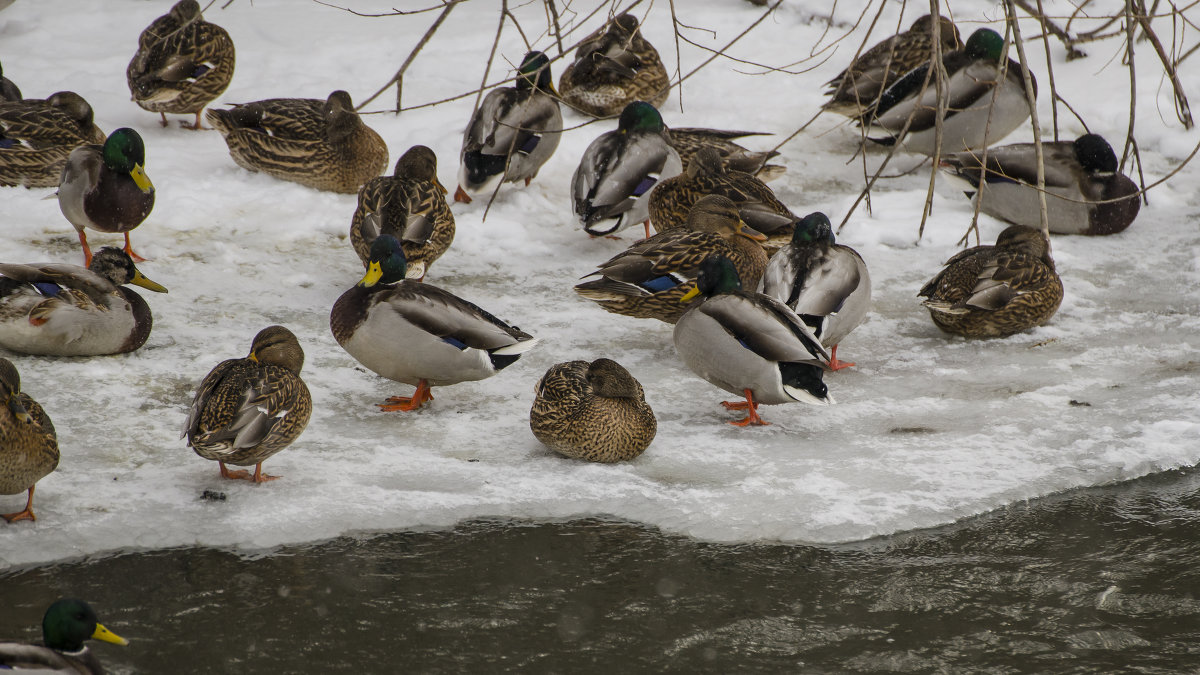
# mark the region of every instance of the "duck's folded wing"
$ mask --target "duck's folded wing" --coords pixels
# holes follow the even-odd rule
[[[829,365],[829,354],[810,330],[791,310],[774,300],[759,294],[731,293],[720,295],[705,301],[695,310],[704,313],[721,325],[723,329],[745,347],[764,359],[781,362],[810,362],[816,364]]]
[[[522,340],[528,340],[533,337],[506,323],[474,304],[439,288],[415,282],[403,282],[382,300],[390,310],[401,314],[406,321],[435,336],[462,347],[491,350],[508,346]]]
[[[210,371],[198,388],[181,431],[180,438],[195,436],[199,431],[198,427],[203,409],[206,402],[227,374],[230,369],[240,359],[229,359],[220,363]]]

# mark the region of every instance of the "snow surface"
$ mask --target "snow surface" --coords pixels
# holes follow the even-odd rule
[[[130,101],[123,73],[142,28],[172,4],[139,0],[29,0],[0,12],[0,63],[29,97],[71,88],[92,102],[101,129],[135,126],[147,140],[147,171],[158,189],[157,207],[133,237],[144,274],[170,288],[169,296],[144,292],[156,322],[147,345],[131,355],[75,359],[13,356],[27,391],[44,405],[59,430],[62,460],[58,470],[38,483],[35,524],[0,525],[0,568],[122,550],[201,545],[256,549],[359,532],[447,526],[474,517],[556,519],[605,514],[715,541],[843,542],[949,522],[1044,494],[1132,478],[1197,462],[1200,403],[1198,169],[1192,165],[1158,188],[1130,230],[1109,238],[1057,237],[1053,248],[1067,296],[1050,325],[1002,340],[970,341],[939,333],[915,292],[953,252],[970,219],[970,203],[942,179],[923,238],[916,234],[929,174],[927,167],[876,186],[871,214],[861,207],[840,234],[871,266],[875,301],[871,318],[845,341],[839,355],[859,366],[826,376],[837,406],[765,406],[768,428],[736,429],[718,402],[730,397],[684,369],[673,349],[670,325],[607,314],[570,290],[577,279],[635,240],[588,239],[573,220],[569,179],[586,145],[614,122],[592,123],[570,111],[559,150],[529,187],[505,186],[484,221],[485,200],[455,207],[458,238],[426,279],[479,304],[541,338],[542,344],[493,379],[435,389],[436,402],[413,414],[379,413],[374,404],[412,389],[368,373],[338,347],[328,329],[328,309],[362,272],[346,236],[356,197],[319,192],[237,168],[218,133],[166,128]],[[230,31],[238,50],[235,80],[219,101],[240,102],[278,96],[322,97],[343,87],[359,102],[389,80],[436,14],[366,18],[320,4],[280,0],[243,0],[205,15]],[[227,480],[177,438],[196,385],[217,361],[246,354],[253,334],[273,322],[287,325],[300,336],[316,412],[300,441],[265,465],[284,479],[260,486]],[[563,460],[535,442],[527,423],[535,382],[553,362],[614,357],[639,378],[659,419],[658,437],[641,458],[619,466]],[[821,105],[823,84],[850,61],[866,23],[832,52],[782,73],[722,58],[689,79],[663,110],[669,125],[775,131],[745,144],[766,149],[799,127]],[[825,115],[781,150],[789,172],[772,186],[796,213],[824,210],[838,223],[863,183],[854,127]],[[498,3],[472,2],[456,8],[405,76],[405,105],[441,100],[478,87],[495,30]],[[1060,43],[1050,43],[1059,90],[1092,127],[1119,147],[1127,125],[1128,83],[1118,39],[1084,45],[1091,57],[1067,63]],[[1,193],[6,262],[83,260],[75,235],[47,190],[9,189]],[[851,26],[867,0],[840,1],[831,31],[799,1],[789,0],[731,52],[743,60],[780,66],[804,59],[820,38],[825,46]],[[1138,43],[1138,134],[1148,182],[1179,164],[1198,140],[1174,119],[1169,90],[1146,43]],[[413,143],[435,148],[442,182],[453,187],[461,134],[474,97],[367,120],[389,142],[392,162]],[[689,39],[719,48],[759,17],[763,9],[731,0],[676,2]],[[653,3],[644,30],[669,65],[688,72],[710,54],[681,41],[677,58],[668,3]],[[984,0],[952,1],[964,37],[980,24],[1002,28],[1000,7]],[[539,2],[513,8],[533,44],[557,54]],[[527,46],[509,25],[490,82],[509,77]],[[890,3],[875,34],[881,38],[923,11]],[[1047,128],[1051,117],[1041,42],[1028,48],[1043,88],[1038,109]],[[1188,93],[1200,93],[1200,67],[1181,73]],[[1082,128],[1060,107],[1063,137],[1074,138]],[[981,217],[982,240],[991,243],[1003,224]],[[920,158],[899,154],[887,173],[912,168]],[[355,1],[360,12],[385,12],[395,3]],[[0,497],[0,510],[19,510],[24,495]],[[599,16],[567,38],[569,45],[599,24]],[[206,489],[227,494],[225,502],[202,501]],[[390,91],[367,109],[380,111],[395,98]],[[121,238],[89,233],[95,247]],[[1007,140],[1030,140],[1028,125]],[[1049,3],[1064,15],[1070,3]]]

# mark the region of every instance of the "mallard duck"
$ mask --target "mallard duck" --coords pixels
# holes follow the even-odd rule
[[[11,80],[4,76],[2,66],[0,66],[0,101],[19,102],[23,98],[19,88]]]
[[[536,438],[556,452],[570,458],[609,463],[633,459],[643,453],[656,435],[657,425],[653,411],[646,402],[641,385],[625,368],[613,360],[602,358],[589,363],[581,360],[560,363],[553,366],[544,374],[535,387],[535,398],[530,414],[530,426]]]
[[[54,426],[40,405],[21,390],[19,372],[8,359],[0,358],[0,395],[3,405],[0,409],[0,495],[11,495],[28,491],[27,504],[22,511],[0,515],[9,523],[21,520],[36,520],[32,507],[36,483],[58,467],[60,455]],[[0,657],[0,666],[5,663]]]
[[[43,643],[0,642],[0,669],[11,669],[16,672],[59,673],[69,673],[75,675],[101,675],[105,672],[98,659],[84,642],[89,638],[123,646],[129,642],[99,624],[95,612],[84,600],[65,598],[56,601],[48,607],[43,617],[42,627]]]
[[[753,175],[763,182],[769,182],[783,175],[787,171],[785,166],[766,164],[769,160],[779,155],[777,151],[752,151],[734,142],[733,139],[756,135],[768,135],[768,132],[721,130],[691,127],[673,127],[668,130],[669,141],[679,154],[684,167],[688,166],[689,162],[701,148],[713,148],[720,156],[722,164],[727,170],[741,171]]]
[[[791,242],[771,256],[763,277],[763,293],[784,303],[799,315],[826,347],[831,347],[830,368],[836,370],[856,365],[850,362],[838,362],[837,348],[842,339],[865,320],[871,301],[871,282],[867,267],[861,256],[852,248],[836,243],[829,218],[821,212],[814,212],[795,223]]]
[[[601,278],[579,283],[574,289],[582,296],[599,303],[606,311],[639,318],[654,318],[674,324],[687,308],[678,300],[692,289],[701,261],[716,253],[729,257],[749,284],[757,285],[767,265],[767,256],[760,243],[766,237],[746,225],[739,217],[734,204],[724,196],[710,195],[697,202],[690,213],[687,226],[655,235],[638,243],[604,263],[594,272],[584,277],[597,276]]]
[[[679,174],[683,167],[678,152],[672,147],[659,111],[648,103],[639,101],[630,104],[622,111],[617,129],[600,135],[588,146],[572,179],[572,190],[574,210],[586,232],[593,236],[608,236],[637,223],[643,223],[649,238],[649,196],[654,185],[659,181]]]
[[[701,263],[695,286],[679,300],[682,305],[698,295],[704,295],[703,301],[692,304],[675,325],[673,339],[678,355],[692,371],[715,386],[745,397],[745,402],[722,402],[727,409],[748,411],[745,419],[728,423],[739,426],[768,424],[757,415],[757,405],[802,402],[823,405],[834,403],[823,381],[823,372],[829,368],[830,358],[816,337],[794,312],[777,300],[762,294],[743,290],[734,263],[723,256],[710,256]]]
[[[360,282],[343,294],[335,303],[330,316],[330,326],[335,339],[349,354],[367,368],[388,379],[417,386],[412,397],[392,397],[378,407],[384,411],[410,411],[433,399],[430,387],[485,379],[517,361],[522,354],[538,343],[533,336],[505,323],[479,307],[435,286],[406,279],[406,263],[400,242],[389,234],[382,234],[372,243],[368,270]]]
[[[193,400],[181,437],[203,458],[218,461],[221,475],[226,478],[238,478],[260,483],[279,478],[262,473],[262,463],[294,442],[304,430],[312,412],[312,400],[308,389],[300,375],[304,360],[304,353],[295,335],[285,327],[276,325],[261,330],[254,338],[248,357],[221,361],[202,381]],[[227,464],[256,467],[252,476],[247,470],[229,471]]]
[[[830,99],[821,107],[825,110],[858,120],[869,114],[882,92],[911,70],[929,61],[932,55],[932,31],[935,25],[932,15],[926,14],[917,19],[906,32],[899,33],[876,44],[860,55],[844,70],[826,84],[830,89],[825,93]],[[963,46],[958,29],[950,19],[939,15],[941,49],[944,53],[959,49]]]
[[[558,88],[565,103],[582,112],[595,117],[610,117],[618,115],[629,103],[641,100],[660,107],[667,100],[670,87],[669,76],[656,49],[641,35],[637,18],[627,13],[616,16],[603,28],[584,39],[576,50],[574,61],[565,68],[560,79]]]
[[[1020,66],[1012,59],[1002,62],[1004,38],[992,29],[980,28],[970,36],[964,48],[945,54],[943,61],[948,78],[945,82],[947,106],[943,125],[942,152],[946,154],[983,148],[1000,140],[1018,127],[1030,116],[1031,102],[1027,97]],[[884,137],[870,139],[886,146],[901,140],[908,151],[934,155],[936,137],[937,89],[932,78],[923,94],[921,90],[929,66],[927,62],[908,73],[883,93],[869,120],[874,132],[882,132]],[[903,140],[896,138],[911,116],[912,122]],[[1036,98],[1036,78],[1033,91]]]
[[[162,126],[167,126],[166,113],[181,114],[195,114],[195,123],[182,125],[195,130],[201,129],[201,111],[227,88],[232,78],[235,64],[235,50],[231,38],[223,28],[205,21],[197,0],[179,0],[167,14],[155,20],[140,34],[138,50],[127,68],[127,81],[134,101],[145,110],[160,113]]]
[[[760,180],[747,173],[725,169],[716,150],[702,147],[695,155],[683,173],[663,181],[650,193],[649,206],[651,222],[656,232],[665,232],[685,225],[690,211],[696,202],[705,195],[716,194],[727,197],[735,204],[742,220],[756,230],[768,236],[768,244],[763,245],[773,252],[791,238],[792,223],[799,219],[775,195],[773,191]]]
[[[1071,142],[1043,142],[1043,150],[1049,231],[1054,233],[1069,234],[1104,235],[1120,232],[1130,225],[1140,210],[1137,185],[1128,177],[1119,172],[1116,155],[1106,140],[1097,134],[1086,134]],[[1037,163],[1034,143],[1021,143],[987,149],[987,176],[981,188],[982,153],[958,153],[941,159],[942,169],[969,184],[968,197],[980,200],[980,211],[1009,222],[1037,228],[1041,226],[1040,201],[1037,189]]]
[[[459,184],[454,196],[456,201],[470,203],[472,194],[491,192],[499,181],[510,182],[524,181],[527,186],[558,146],[563,126],[557,93],[553,87],[548,58],[540,51],[531,51],[525,55],[518,72],[516,86],[493,89],[482,101],[465,130],[460,157]]]
[[[129,232],[140,225],[153,208],[155,199],[154,187],[145,172],[145,148],[141,137],[135,130],[121,127],[108,136],[103,145],[88,144],[78,146],[70,152],[63,170],[57,194],[60,210],[77,231],[85,256],[85,267],[91,264],[92,252],[87,242],[85,227],[108,233],[123,233],[125,238],[124,251],[135,261],[141,262],[145,260],[132,251]]]
[[[928,308],[935,324],[944,331],[969,337],[1005,337],[1045,323],[1055,314],[1063,297],[1063,287],[1051,257],[1049,240],[1040,230],[1021,225],[1012,225],[1000,233],[994,246],[978,246],[959,252],[944,263],[945,267],[919,291],[919,295],[928,298],[922,304]]]
[[[319,190],[355,194],[364,183],[382,173],[388,162],[388,149],[382,137],[363,122],[355,110],[348,92],[338,90],[331,93],[327,100],[287,98],[270,99],[234,106],[230,109],[209,109],[204,116],[223,136],[234,161],[245,170],[265,173],[279,179],[291,181]]]
[[[93,123],[93,110],[86,100],[74,92],[64,91],[53,94],[45,100],[29,99],[13,102],[0,102],[0,186],[58,187],[69,153],[77,146],[89,143],[104,144],[106,135]]]
[[[449,248],[455,235],[455,219],[444,197],[446,190],[436,178],[437,158],[431,149],[423,145],[414,145],[397,161],[393,175],[374,178],[367,182],[359,192],[358,205],[352,218],[350,237],[353,248],[365,266],[369,266],[371,244],[380,233],[387,233],[400,240],[407,260],[409,278],[422,280],[431,264]]]
[[[92,259],[88,268],[65,264],[0,264],[0,346],[18,353],[63,356],[89,356],[130,352],[140,348],[148,338],[153,322],[149,307],[139,294],[123,285],[132,284],[157,292],[166,293],[167,289],[142,275],[126,252],[114,247],[103,247]]]

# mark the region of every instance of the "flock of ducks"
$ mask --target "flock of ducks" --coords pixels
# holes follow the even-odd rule
[[[647,237],[597,267],[574,290],[606,311],[671,323],[678,356],[695,374],[742,399],[723,404],[747,415],[731,425],[767,424],[757,412],[760,404],[833,403],[823,375],[855,364],[837,360],[837,347],[870,313],[871,283],[867,265],[855,250],[836,242],[829,219],[820,211],[798,217],[766,185],[784,170],[768,163],[778,153],[748,150],[734,141],[760,132],[667,127],[658,111],[672,86],[665,67],[632,15],[622,13],[581,43],[555,89],[547,54],[530,51],[519,65],[514,85],[490,91],[465,127],[454,200],[497,192],[503,183],[530,182],[556,149],[563,132],[562,103],[586,115],[617,118],[617,128],[600,135],[586,148],[571,182],[571,206],[584,232],[601,237],[641,224]],[[365,275],[333,304],[329,327],[340,346],[368,370],[416,389],[378,405],[384,411],[412,411],[433,399],[431,388],[490,377],[518,360],[538,339],[481,308],[422,280],[454,240],[455,223],[432,149],[417,144],[403,154],[387,177],[388,146],[355,112],[349,93],[334,90],[327,99],[270,99],[204,111],[233,78],[234,48],[228,33],[203,19],[196,0],[182,0],[143,31],[126,75],[133,100],[152,113],[196,115],[188,128],[201,129],[201,116],[221,134],[238,166],[320,190],[359,194],[349,233]],[[1040,225],[1033,144],[988,147],[1025,122],[1032,106],[1018,65],[1003,57],[1004,39],[990,28],[977,29],[964,44],[950,19],[923,16],[908,30],[870,48],[830,82],[825,110],[853,119],[872,142],[934,156],[937,100],[930,69],[931,48],[940,43],[946,79],[940,169],[963,181],[982,211],[1012,223],[991,246],[977,246],[954,255],[919,293],[937,327],[967,337],[1002,337],[1042,324],[1056,312],[1064,291]],[[56,188],[61,212],[78,232],[85,266],[0,264],[0,345],[15,353],[73,356],[129,352],[143,345],[153,325],[148,304],[126,285],[167,292],[139,272],[128,235],[153,209],[155,192],[145,170],[145,147],[133,128],[100,133],[87,102],[71,91],[25,100],[14,84],[0,83],[0,185]],[[256,334],[247,357],[222,361],[200,382],[182,433],[198,455],[218,462],[222,476],[267,482],[262,463],[297,439],[311,416],[312,400],[300,374],[305,356],[294,333],[275,325]],[[652,442],[658,426],[639,382],[619,363],[605,358],[556,364],[537,383],[529,422],[535,437],[559,454],[607,463],[635,458]],[[1113,149],[1097,134],[1086,134],[1073,142],[1044,144],[1046,181],[1052,233],[1109,234],[1124,230],[1138,213],[1137,187],[1118,171]],[[22,393],[15,365],[0,358],[0,494],[28,493],[27,508],[4,519],[32,519],[34,484],[57,466],[59,456],[52,423],[37,403]],[[92,255],[85,230],[124,234],[125,248],[106,247]],[[46,647],[60,657],[81,643],[46,630]]]

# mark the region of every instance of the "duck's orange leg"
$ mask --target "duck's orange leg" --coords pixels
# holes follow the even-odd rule
[[[754,402],[752,396],[752,389],[744,389],[744,395],[747,401],[725,401],[721,404],[728,409],[735,410],[748,410],[748,416],[741,420],[728,422],[729,424],[737,426],[746,426],[751,424],[758,425],[769,425],[769,423],[761,419],[758,415],[756,410],[757,406]]]
[[[376,405],[384,412],[402,411],[406,412],[415,410],[421,406],[424,402],[434,400],[429,386],[426,380],[420,380],[414,393],[411,397],[398,397],[400,396],[389,397],[385,403]]]
[[[161,119],[160,124],[163,128],[168,127],[169,123],[166,117],[165,112],[160,112]]]
[[[128,254],[131,259],[135,262],[144,262],[147,260],[140,256],[133,251],[131,247],[129,231],[124,233],[125,241],[124,252]]]
[[[650,231],[651,227],[651,221],[648,219],[643,222],[645,233],[645,238],[649,239],[651,235]]]
[[[78,233],[79,240],[83,249],[85,257],[85,267],[89,267],[92,259],[92,252],[87,242],[85,231],[79,228]]]
[[[242,479],[251,480],[251,474],[246,470],[229,470],[226,466],[224,462],[219,461],[221,476],[228,479]]]
[[[835,344],[831,350],[830,368],[834,371],[855,366],[856,364],[852,362],[839,362],[837,358],[837,349],[838,345]]]
[[[472,202],[472,198],[467,194],[463,188],[459,185],[456,190],[454,197],[454,202],[468,203],[468,204]]]
[[[35,486],[31,486],[28,490],[28,497],[26,506],[22,511],[9,514],[0,514],[0,516],[10,523],[22,520],[26,520],[37,521],[32,509],[32,504]]]
[[[279,476],[270,475],[262,472],[262,464],[260,461],[256,466],[254,473],[250,480],[255,483],[262,483],[278,479]]]
[[[196,112],[195,122],[192,125],[185,122],[181,122],[181,127],[192,130],[206,130],[207,128],[202,125],[201,118],[201,114],[203,113],[203,109]]]

